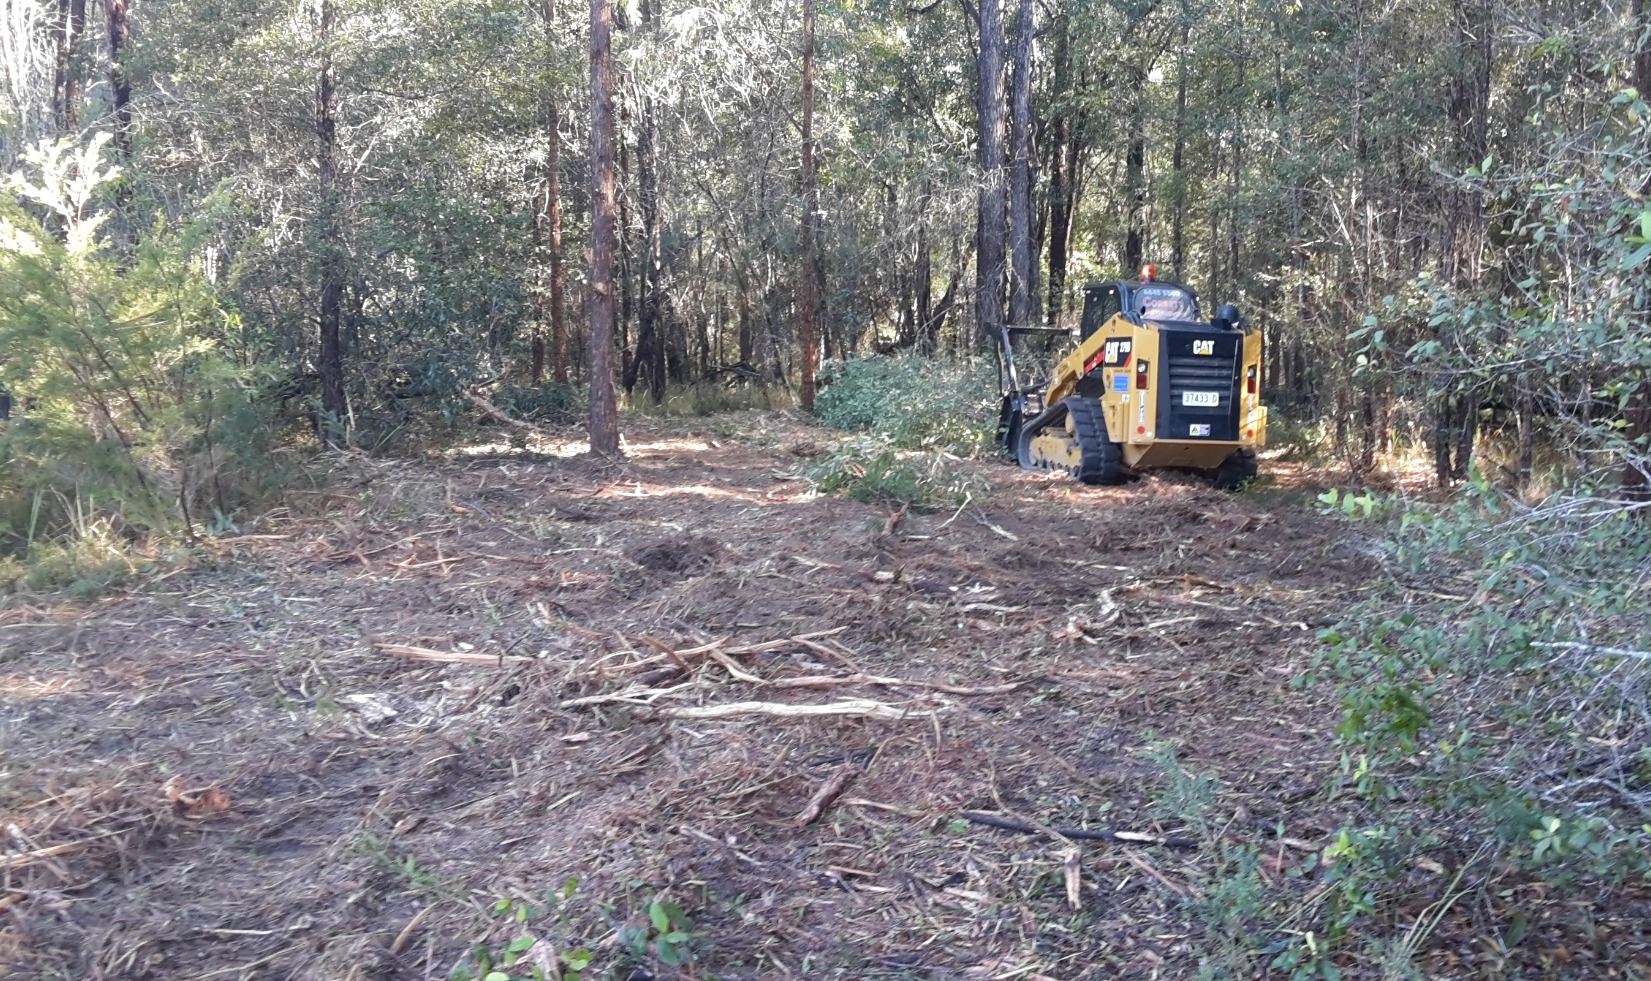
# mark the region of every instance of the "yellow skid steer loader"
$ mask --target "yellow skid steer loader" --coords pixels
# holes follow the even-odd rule
[[[1076,348],[1056,362],[1048,380],[1023,386],[1015,361],[1015,340],[1022,335],[1071,336],[1062,328],[1005,326],[1001,335],[999,444],[1025,468],[1064,471],[1086,484],[1117,484],[1134,472],[1157,467],[1193,468],[1210,473],[1217,487],[1233,490],[1257,475],[1257,451],[1265,442],[1267,411],[1260,401],[1262,334],[1250,329],[1234,307],[1224,304],[1208,322],[1202,318],[1195,293],[1184,285],[1157,281],[1149,264],[1138,279],[1088,285]]]

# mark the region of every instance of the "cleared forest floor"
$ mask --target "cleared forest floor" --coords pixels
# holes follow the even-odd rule
[[[329,488],[289,493],[285,508],[214,547],[216,560],[86,604],[15,605],[0,615],[0,828],[8,838],[0,917],[0,978],[446,978],[478,941],[498,952],[524,933],[539,940],[526,960],[548,970],[561,952],[589,948],[589,977],[1188,978],[1211,939],[1196,911],[1226,840],[1266,844],[1276,879],[1321,846],[1343,818],[1315,801],[1336,767],[1330,696],[1290,686],[1312,656],[1315,629],[1336,620],[1375,580],[1372,546],[1310,507],[1313,473],[1282,470],[1273,489],[1231,496],[1173,474],[1105,490],[979,461],[994,493],[956,513],[912,514],[811,494],[800,474],[832,436],[784,415],[751,415],[675,423],[630,420],[630,461],[610,469],[560,457],[456,456],[444,463],[349,461]],[[1191,787],[1173,779],[1166,752],[1187,772],[1216,778],[1200,849],[1059,839],[962,822],[963,810],[989,811],[1053,825],[1183,836]],[[679,903],[696,963],[684,971],[627,951],[620,938],[657,940],[649,899]],[[808,707],[836,703],[897,716],[666,718],[678,709],[746,702]],[[539,916],[491,918],[499,899],[528,902]],[[556,911],[544,899],[573,877],[578,885]]]

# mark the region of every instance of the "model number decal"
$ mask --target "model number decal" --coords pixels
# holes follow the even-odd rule
[[[1111,367],[1127,365],[1130,359],[1132,350],[1132,341],[1127,338],[1113,338],[1106,340],[1104,348],[1104,364]]]
[[[1214,354],[1214,343],[1213,339],[1207,339],[1199,340],[1195,339],[1192,343],[1192,348],[1193,354],[1198,355],[1210,356]]]

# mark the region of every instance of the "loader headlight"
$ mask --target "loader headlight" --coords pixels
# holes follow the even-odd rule
[[[1139,390],[1145,390],[1149,388],[1149,381],[1150,375],[1148,362],[1144,360],[1138,360],[1136,370],[1136,383],[1135,387]]]
[[[1258,371],[1256,366],[1253,365],[1248,368],[1246,375],[1246,389],[1248,394],[1253,395],[1257,393],[1258,385]]]

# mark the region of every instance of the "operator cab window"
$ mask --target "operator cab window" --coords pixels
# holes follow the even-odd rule
[[[1199,322],[1199,313],[1196,301],[1191,295],[1179,289],[1167,286],[1143,286],[1133,290],[1142,319],[1154,321]]]
[[[1118,287],[1114,284],[1108,284],[1100,287],[1090,294],[1096,301],[1087,308],[1081,331],[1083,338],[1087,338],[1122,310]]]

